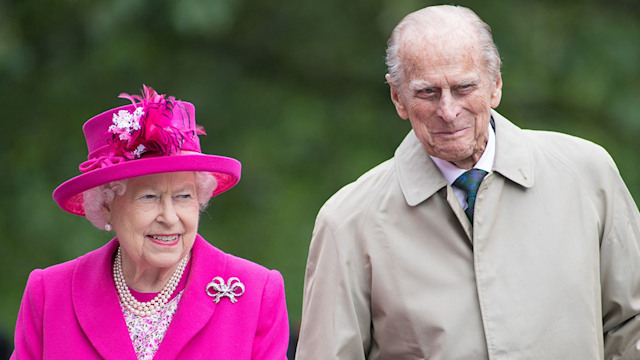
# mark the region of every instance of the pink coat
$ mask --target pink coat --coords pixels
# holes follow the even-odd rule
[[[176,313],[154,359],[286,359],[289,331],[283,280],[281,273],[225,253],[214,247],[198,236],[195,241],[190,273]],[[119,303],[111,272],[112,257],[118,244],[116,238],[104,246],[74,260],[41,270],[34,270],[29,277],[17,319],[13,360],[46,359],[136,359],[134,351]],[[217,305],[205,292],[207,285],[216,275],[224,278],[237,277],[245,286],[245,292],[233,304],[228,297],[222,297]]]

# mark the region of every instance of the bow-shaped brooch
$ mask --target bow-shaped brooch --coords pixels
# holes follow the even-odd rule
[[[226,285],[222,277],[217,276],[207,285],[206,290],[207,295],[213,298],[213,301],[217,304],[223,296],[228,296],[232,304],[239,301],[235,298],[241,296],[245,291],[245,286],[241,283],[237,277],[233,277],[229,278]]]

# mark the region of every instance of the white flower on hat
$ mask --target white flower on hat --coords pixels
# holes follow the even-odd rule
[[[137,107],[132,115],[128,110],[121,110],[113,114],[113,124],[109,128],[109,132],[120,134],[119,135],[120,140],[128,140],[133,132],[140,129],[140,119],[144,114],[142,107]]]
[[[140,158],[143,153],[146,152],[146,147],[142,144],[140,144],[133,153],[134,154],[136,158]]]

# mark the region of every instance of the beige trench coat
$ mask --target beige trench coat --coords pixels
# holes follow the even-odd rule
[[[477,196],[474,225],[470,223],[447,182],[411,131],[397,150],[393,159],[381,164],[335,194],[320,210],[311,242],[305,280],[302,320],[297,360],[420,359],[639,359],[640,313],[640,215],[610,156],[601,148],[587,141],[558,133],[521,130],[494,111],[497,148],[493,172],[484,179]]]

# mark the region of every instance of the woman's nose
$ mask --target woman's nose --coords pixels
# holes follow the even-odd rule
[[[157,221],[168,225],[172,225],[178,222],[179,218],[176,211],[175,207],[173,203],[173,199],[169,198],[163,198],[160,205],[160,213],[158,214]]]

